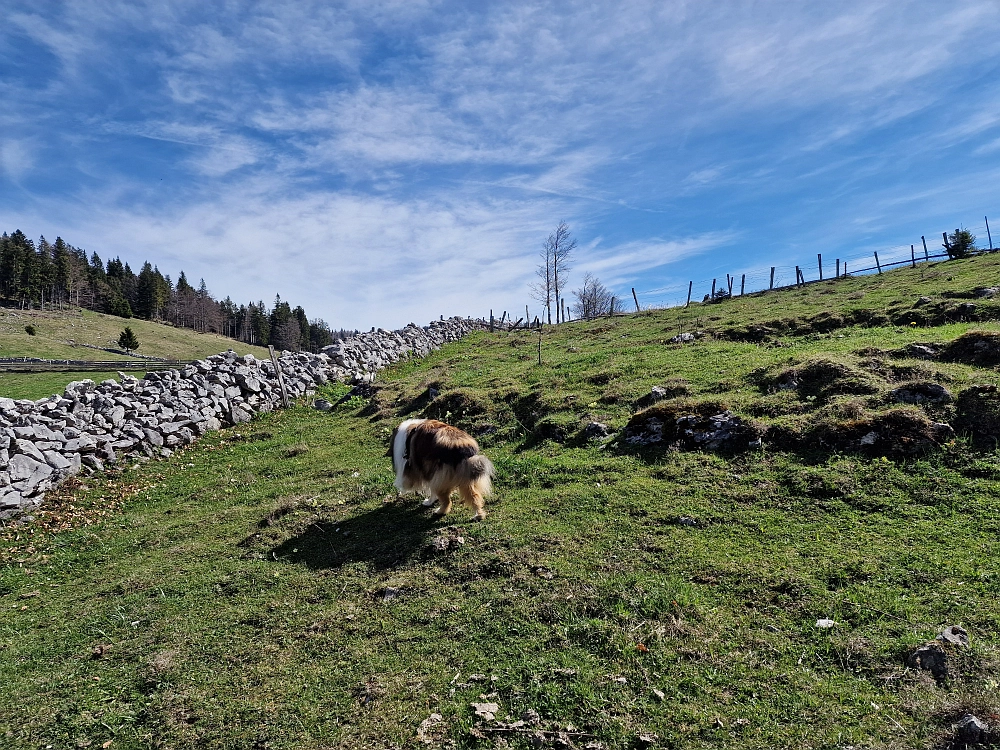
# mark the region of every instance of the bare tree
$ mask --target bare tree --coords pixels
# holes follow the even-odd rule
[[[576,301],[571,308],[574,314],[579,318],[588,319],[602,315],[609,314],[613,300],[613,295],[599,280],[588,272],[584,278],[582,287],[573,291]]]
[[[535,272],[540,280],[530,286],[531,297],[543,305],[547,314],[549,324],[552,324],[551,305],[553,293],[552,274],[552,256],[550,244],[547,240],[540,253],[541,262]]]
[[[571,256],[576,247],[576,241],[572,237],[568,224],[564,221],[560,221],[555,231],[549,235],[543,244],[540,254],[542,261],[536,271],[540,281],[533,285],[531,290],[533,298],[545,305],[549,324],[552,324],[552,303],[555,302],[556,314],[556,323],[561,322],[561,302],[563,298],[562,291],[566,283],[566,273],[570,268]]]

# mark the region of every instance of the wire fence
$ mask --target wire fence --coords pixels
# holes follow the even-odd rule
[[[779,265],[765,268],[739,269],[734,273],[719,277],[686,281],[651,289],[633,291],[643,309],[659,309],[679,306],[714,298],[789,288],[841,276],[855,276],[876,273],[903,266],[909,266],[950,257],[943,245],[943,232],[933,236],[923,236],[914,243],[853,252],[842,258],[818,256],[801,265]],[[971,254],[989,253],[1000,249],[992,238],[987,216],[983,224],[965,228],[976,236],[980,249]],[[628,306],[619,301],[623,312]]]

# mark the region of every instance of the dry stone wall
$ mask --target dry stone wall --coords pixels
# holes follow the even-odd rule
[[[207,432],[246,422],[281,406],[281,393],[276,371],[270,360],[257,360],[253,355],[239,356],[232,351],[204,358],[181,369],[149,372],[143,380],[119,372],[120,381],[107,380],[99,384],[86,380],[70,383],[62,394],[35,401],[0,398],[0,519],[20,515],[40,506],[46,492],[70,476],[98,471],[127,457],[165,457]],[[421,356],[486,326],[482,321],[454,318],[421,327],[411,324],[399,331],[374,330],[328,346],[320,354],[283,352],[277,360],[290,398],[312,395],[317,387],[331,380],[359,382],[371,381],[379,369],[411,356]]]

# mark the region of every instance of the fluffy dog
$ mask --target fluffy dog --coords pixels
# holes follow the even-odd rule
[[[395,485],[400,494],[416,490],[427,497],[422,503],[426,508],[438,503],[435,513],[441,515],[449,513],[452,507],[451,494],[457,489],[463,503],[475,512],[474,521],[485,519],[484,498],[491,494],[494,469],[489,459],[480,453],[476,440],[460,429],[432,419],[411,419],[405,421],[394,430],[389,449],[396,475]]]

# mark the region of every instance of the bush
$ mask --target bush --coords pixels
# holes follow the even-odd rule
[[[951,258],[955,259],[967,257],[978,249],[975,244],[976,238],[969,230],[956,228],[955,231],[947,235],[947,244],[946,248]]]
[[[24,329],[29,336],[33,336],[36,335],[36,330],[34,326],[29,324],[24,327]]]

